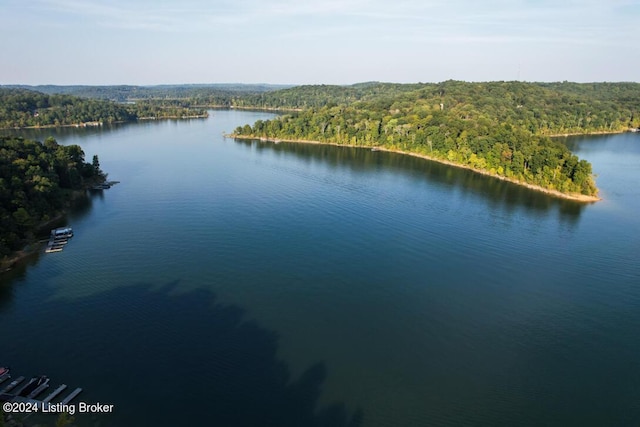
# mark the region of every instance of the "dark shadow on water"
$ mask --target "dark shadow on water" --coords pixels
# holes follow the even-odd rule
[[[102,196],[93,191],[87,191],[84,196],[80,197],[74,201],[73,206],[69,213],[69,216],[73,216],[75,218],[80,218],[86,216],[91,211],[93,204],[93,199],[97,197],[101,198]]]
[[[277,143],[243,140],[233,140],[238,144],[260,151],[268,151],[293,155],[307,161],[322,161],[332,167],[347,168],[353,172],[370,172],[378,170],[389,170],[406,174],[418,179],[427,179],[431,185],[466,194],[482,196],[490,207],[511,210],[523,208],[533,212],[546,213],[556,210],[561,219],[571,223],[577,221],[586,205],[549,196],[512,183],[482,175],[463,169],[402,154],[383,152],[373,152],[368,148],[359,148],[309,144],[289,143]]]
[[[77,198],[74,202],[72,207],[69,212],[68,217],[69,220],[76,220],[82,218],[86,216],[90,213],[93,208],[94,200],[103,200],[108,196],[104,193],[110,190],[94,190],[90,189],[85,192],[84,196]]]
[[[150,285],[138,285],[120,288],[87,298],[68,301],[52,300],[43,304],[38,313],[20,322],[19,340],[13,339],[11,347],[0,346],[3,362],[20,365],[22,371],[45,372],[57,383],[77,384],[85,389],[82,400],[113,403],[116,409],[113,414],[101,417],[79,416],[80,425],[123,426],[178,426],[182,425],[303,427],[308,426],[345,427],[362,425],[363,415],[359,410],[352,415],[343,402],[321,407],[318,402],[328,372],[322,361],[309,367],[299,378],[292,378],[286,363],[277,358],[278,335],[247,319],[243,308],[218,303],[214,294],[204,290],[172,295],[177,283],[171,283],[158,290],[152,290]],[[48,333],[42,322],[56,322],[56,333]]]
[[[14,282],[20,280],[25,276],[26,266],[21,266],[3,274],[0,278],[0,312],[8,307],[11,303],[13,299],[14,295]]]
[[[42,254],[39,250],[15,262],[8,271],[3,271],[0,275],[0,313],[11,305],[15,292],[15,286],[17,286],[24,281],[27,275],[27,270],[31,267],[37,264]]]

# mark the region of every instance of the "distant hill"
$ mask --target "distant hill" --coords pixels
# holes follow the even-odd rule
[[[176,99],[215,98],[226,99],[239,94],[257,94],[293,87],[289,85],[251,84],[228,83],[218,84],[186,84],[146,86],[126,85],[108,85],[104,86],[74,85],[65,86],[59,85],[5,85],[0,88],[15,89],[26,89],[52,95],[71,95],[84,98],[112,100],[118,102],[146,99]]]

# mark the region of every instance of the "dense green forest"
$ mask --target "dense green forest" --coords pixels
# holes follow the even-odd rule
[[[328,107],[366,102],[378,107],[404,107],[413,102],[428,102],[435,105],[443,104],[444,109],[466,107],[466,111],[462,111],[461,119],[474,119],[466,112],[473,109],[476,113],[526,128],[534,133],[549,134],[581,133],[618,131],[640,126],[640,83],[594,83],[584,84],[567,82],[557,83],[494,82],[482,83],[472,83],[456,81],[447,82],[422,84],[364,83],[348,86],[302,86],[243,97],[236,105],[296,109]]]
[[[52,219],[64,209],[72,197],[74,190],[82,189],[87,183],[104,181],[104,174],[100,169],[98,157],[94,155],[92,163],[86,163],[82,149],[76,145],[63,146],[58,144],[53,138],[49,138],[43,143],[15,137],[0,137],[0,258],[22,247],[26,241],[30,240],[39,225]]]
[[[197,116],[207,116],[207,111],[200,109],[192,109],[185,105],[149,100],[128,104],[124,104],[98,99],[85,99],[70,95],[51,95],[24,89],[0,89],[0,128],[13,128],[37,126],[60,126],[69,125],[125,122],[148,118],[158,119],[169,118],[179,118]]]
[[[268,121],[261,121],[235,129],[235,135],[245,137],[316,141],[343,144],[381,147],[415,153],[463,165],[495,175],[557,191],[592,196],[597,194],[590,163],[579,159],[562,144],[548,137],[556,134],[608,132],[623,131],[640,126],[640,83],[597,83],[593,84],[559,83],[554,84],[510,82],[471,83],[448,81],[437,84],[414,84],[408,85],[369,83],[345,87],[335,86],[307,86],[262,94],[268,106],[311,107]]]

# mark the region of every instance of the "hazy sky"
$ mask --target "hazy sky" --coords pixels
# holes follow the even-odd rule
[[[347,84],[365,81],[416,82],[435,82],[451,79],[474,81],[503,80],[548,81],[640,81],[640,0],[222,0],[0,0],[0,84],[145,84],[238,82],[242,83]]]

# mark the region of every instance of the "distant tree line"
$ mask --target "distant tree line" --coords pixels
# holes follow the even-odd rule
[[[640,83],[579,83],[565,82],[543,83],[507,82],[470,83],[457,81],[447,81],[440,83],[424,83],[406,84],[367,82],[347,86],[329,85],[309,85],[293,87],[281,85],[203,84],[143,86],[0,86],[0,122],[13,111],[36,113],[38,108],[50,108],[72,104],[78,106],[74,110],[59,111],[57,117],[52,110],[48,122],[63,122],[66,114],[79,114],[84,120],[100,116],[103,122],[132,120],[150,115],[179,117],[203,113],[184,110],[191,107],[207,106],[258,108],[273,108],[294,110],[349,105],[362,102],[371,102],[378,106],[408,103],[427,100],[438,105],[442,103],[446,108],[464,105],[491,118],[526,128],[533,133],[546,134],[609,132],[640,126]],[[74,96],[92,100],[137,101],[129,106],[121,104],[88,104],[82,107]],[[31,93],[31,100],[15,99],[16,90]],[[141,108],[154,108],[153,113],[137,111]],[[469,118],[465,111],[462,118]],[[19,118],[11,117],[14,122]]]
[[[0,89],[0,128],[17,128],[39,126],[60,126],[90,123],[102,123],[106,124],[122,122],[128,122],[143,118],[178,118],[208,115],[205,109],[192,109],[185,105],[168,104],[151,100],[143,102],[128,104],[124,104],[98,99],[86,99],[70,95],[51,95],[23,89]]]
[[[83,149],[76,145],[63,146],[57,143],[55,139],[49,138],[43,143],[16,137],[2,136],[0,140],[0,258],[20,249],[25,242],[31,239],[39,225],[52,219],[65,208],[72,196],[74,190],[83,189],[88,183],[104,181],[105,175],[100,169],[98,156],[94,156],[92,163],[85,162]]]
[[[56,94],[69,95],[85,98],[109,100],[117,102],[122,102],[144,100],[190,100],[190,104],[230,105],[231,101],[239,95],[252,95],[291,87],[291,85],[245,84],[185,84],[181,85],[162,85],[146,86],[124,85],[97,86],[75,85],[64,86],[54,85],[40,85],[36,86],[22,85],[10,85],[0,86],[0,89],[25,89],[52,95]]]

